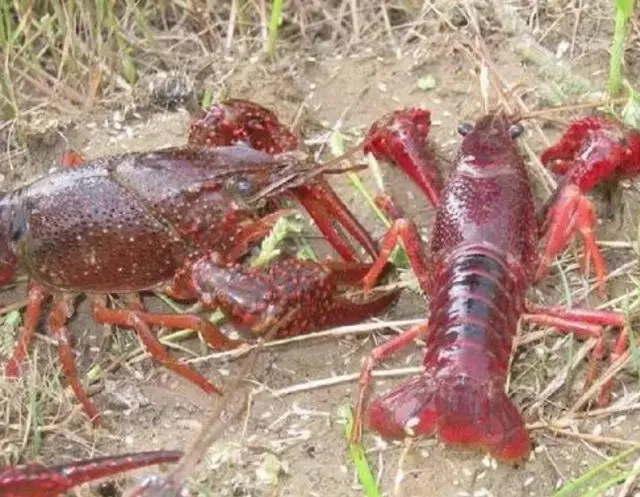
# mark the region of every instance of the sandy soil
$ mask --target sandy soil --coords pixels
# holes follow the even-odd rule
[[[275,398],[270,391],[313,380],[356,372],[370,348],[386,339],[380,334],[367,336],[312,340],[263,352],[251,377],[257,393],[245,418],[232,420],[226,435],[213,446],[192,483],[202,496],[361,496],[337,416],[338,407],[352,404],[357,385],[354,381]],[[417,43],[412,51],[398,58],[373,54],[342,58],[329,56],[314,60],[291,57],[284,85],[280,74],[270,67],[248,66],[234,72],[226,82],[230,95],[253,100],[275,109],[289,123],[304,100],[301,134],[316,144],[327,136],[326,128],[341,120],[344,133],[363,130],[382,113],[401,106],[424,105],[432,111],[434,123],[431,139],[439,155],[452,158],[457,143],[456,124],[462,119],[476,117],[481,109],[478,79],[468,61],[451,47],[451,38],[437,34]],[[529,461],[517,468],[498,464],[483,455],[444,448],[431,439],[389,443],[367,432],[364,441],[372,466],[380,474],[382,491],[388,496],[453,496],[548,497],[555,488],[621,448],[620,444],[601,444],[599,437],[638,440],[638,415],[626,412],[620,415],[573,422],[564,429],[575,434],[562,436],[545,429],[532,430],[535,449]],[[211,406],[211,401],[190,385],[146,359],[108,374],[102,388],[93,398],[109,419],[109,429],[93,433],[68,399],[50,397],[40,407],[64,426],[44,437],[41,461],[60,460],[62,446],[66,457],[157,448],[181,448],[191,440]],[[511,393],[530,423],[560,418],[579,396],[582,380],[583,363],[568,384],[538,406],[535,401],[553,379],[563,371],[582,342],[555,335],[523,347],[517,354],[512,373]],[[90,157],[125,151],[149,149],[186,142],[187,111],[146,112],[125,114],[121,123],[110,113],[60,131],[69,145]],[[530,88],[540,88],[546,79],[532,67],[524,65],[505,40],[495,36],[490,44],[492,58],[510,84],[524,83]],[[433,213],[416,189],[399,172],[384,168],[385,185],[406,211],[422,226],[427,237]],[[30,143],[32,169],[4,167],[5,183],[23,181],[54,166],[66,143],[57,136]],[[93,324],[83,301],[70,325],[76,335],[80,369],[86,373],[102,340],[103,327]],[[604,240],[635,239],[634,209],[625,209],[625,215],[603,220],[597,235]],[[342,180],[332,180],[341,195],[377,237],[384,231],[355,191]],[[407,291],[385,318],[404,319],[424,317],[424,301],[420,295]],[[223,386],[240,367],[241,361],[200,360],[196,368]],[[531,294],[540,302],[558,302],[561,281],[556,271]],[[388,368],[420,364],[421,349],[412,347],[383,365]],[[635,255],[627,249],[605,250],[611,269],[633,259]],[[637,388],[632,370],[615,386],[616,397],[630,396]],[[274,457],[283,467],[275,482],[266,482],[260,468]],[[632,284],[625,276],[611,280],[609,299],[628,291]],[[523,141],[538,153],[544,144],[531,125]],[[41,340],[38,353],[55,365],[55,349]],[[418,79],[426,76],[435,77],[435,88],[427,92],[417,88]],[[568,277],[573,286],[582,281],[572,254],[566,255],[573,268]],[[128,331],[121,331],[116,346],[132,348],[135,344]],[[580,75],[592,77],[600,61],[581,63]],[[6,444],[15,453],[22,444],[9,429]],[[547,196],[534,169],[532,182],[541,200]],[[403,380],[375,381],[375,394]],[[180,343],[198,353],[203,351],[196,339]],[[632,205],[636,193],[624,190],[625,206]],[[361,175],[373,192],[377,189],[369,172]],[[591,306],[601,302],[590,292],[585,304]],[[535,91],[525,98],[534,105],[541,99]],[[550,140],[558,134],[552,127],[545,131]],[[7,300],[23,291],[22,286],[3,299]],[[524,336],[537,329],[523,327]],[[578,437],[577,432],[591,434],[591,438]],[[2,384],[10,394],[15,386]],[[449,165],[440,161],[445,174]],[[552,47],[558,40],[545,40]]]

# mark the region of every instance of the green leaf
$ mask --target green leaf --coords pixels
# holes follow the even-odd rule
[[[206,110],[210,108],[212,104],[213,100],[213,92],[211,88],[206,88],[204,91],[203,96],[201,102],[201,107]]]
[[[312,248],[308,245],[304,245],[298,252],[296,257],[300,260],[305,260],[318,261],[318,259]]]
[[[7,313],[4,319],[4,325],[12,329],[16,329],[19,325],[21,321],[21,314],[19,310],[14,310],[8,313]]]
[[[296,213],[292,216],[284,216],[278,219],[267,237],[262,241],[261,248],[259,255],[255,259],[251,261],[251,266],[256,267],[263,266],[267,264],[272,260],[280,255],[280,250],[278,246],[289,234],[293,233],[298,234],[302,232],[303,226],[302,221]]]

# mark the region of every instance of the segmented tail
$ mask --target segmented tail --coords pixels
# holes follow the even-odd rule
[[[450,255],[437,277],[440,283],[432,301],[429,324],[430,334],[424,361],[426,372],[397,387],[371,404],[369,408],[369,425],[384,436],[397,437],[408,435],[435,435],[446,444],[476,447],[487,451],[499,460],[520,461],[528,455],[530,448],[529,438],[523,420],[515,406],[505,394],[504,387],[514,335],[523,304],[524,288],[522,274],[518,269],[507,265],[505,256],[487,246],[471,246]]]

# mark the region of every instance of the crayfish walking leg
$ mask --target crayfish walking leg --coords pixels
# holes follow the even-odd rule
[[[0,497],[60,497],[78,485],[119,473],[133,470],[153,465],[176,462],[182,457],[182,453],[177,451],[153,451],[115,456],[111,456],[47,467],[35,464],[24,466],[11,466],[4,468],[0,468]]]

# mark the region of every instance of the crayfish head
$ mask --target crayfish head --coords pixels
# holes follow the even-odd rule
[[[477,165],[490,165],[504,162],[512,157],[514,153],[518,154],[515,140],[525,131],[521,123],[515,122],[501,111],[481,117],[475,124],[467,123],[461,123],[458,127],[458,131],[463,137],[459,153],[469,161]]]
[[[244,188],[244,195],[250,205],[258,203],[262,205],[266,202],[286,195],[292,190],[313,181],[312,174],[319,165],[309,158],[305,152],[298,150],[274,155],[270,168],[257,169],[244,176],[249,182],[252,188]]]

